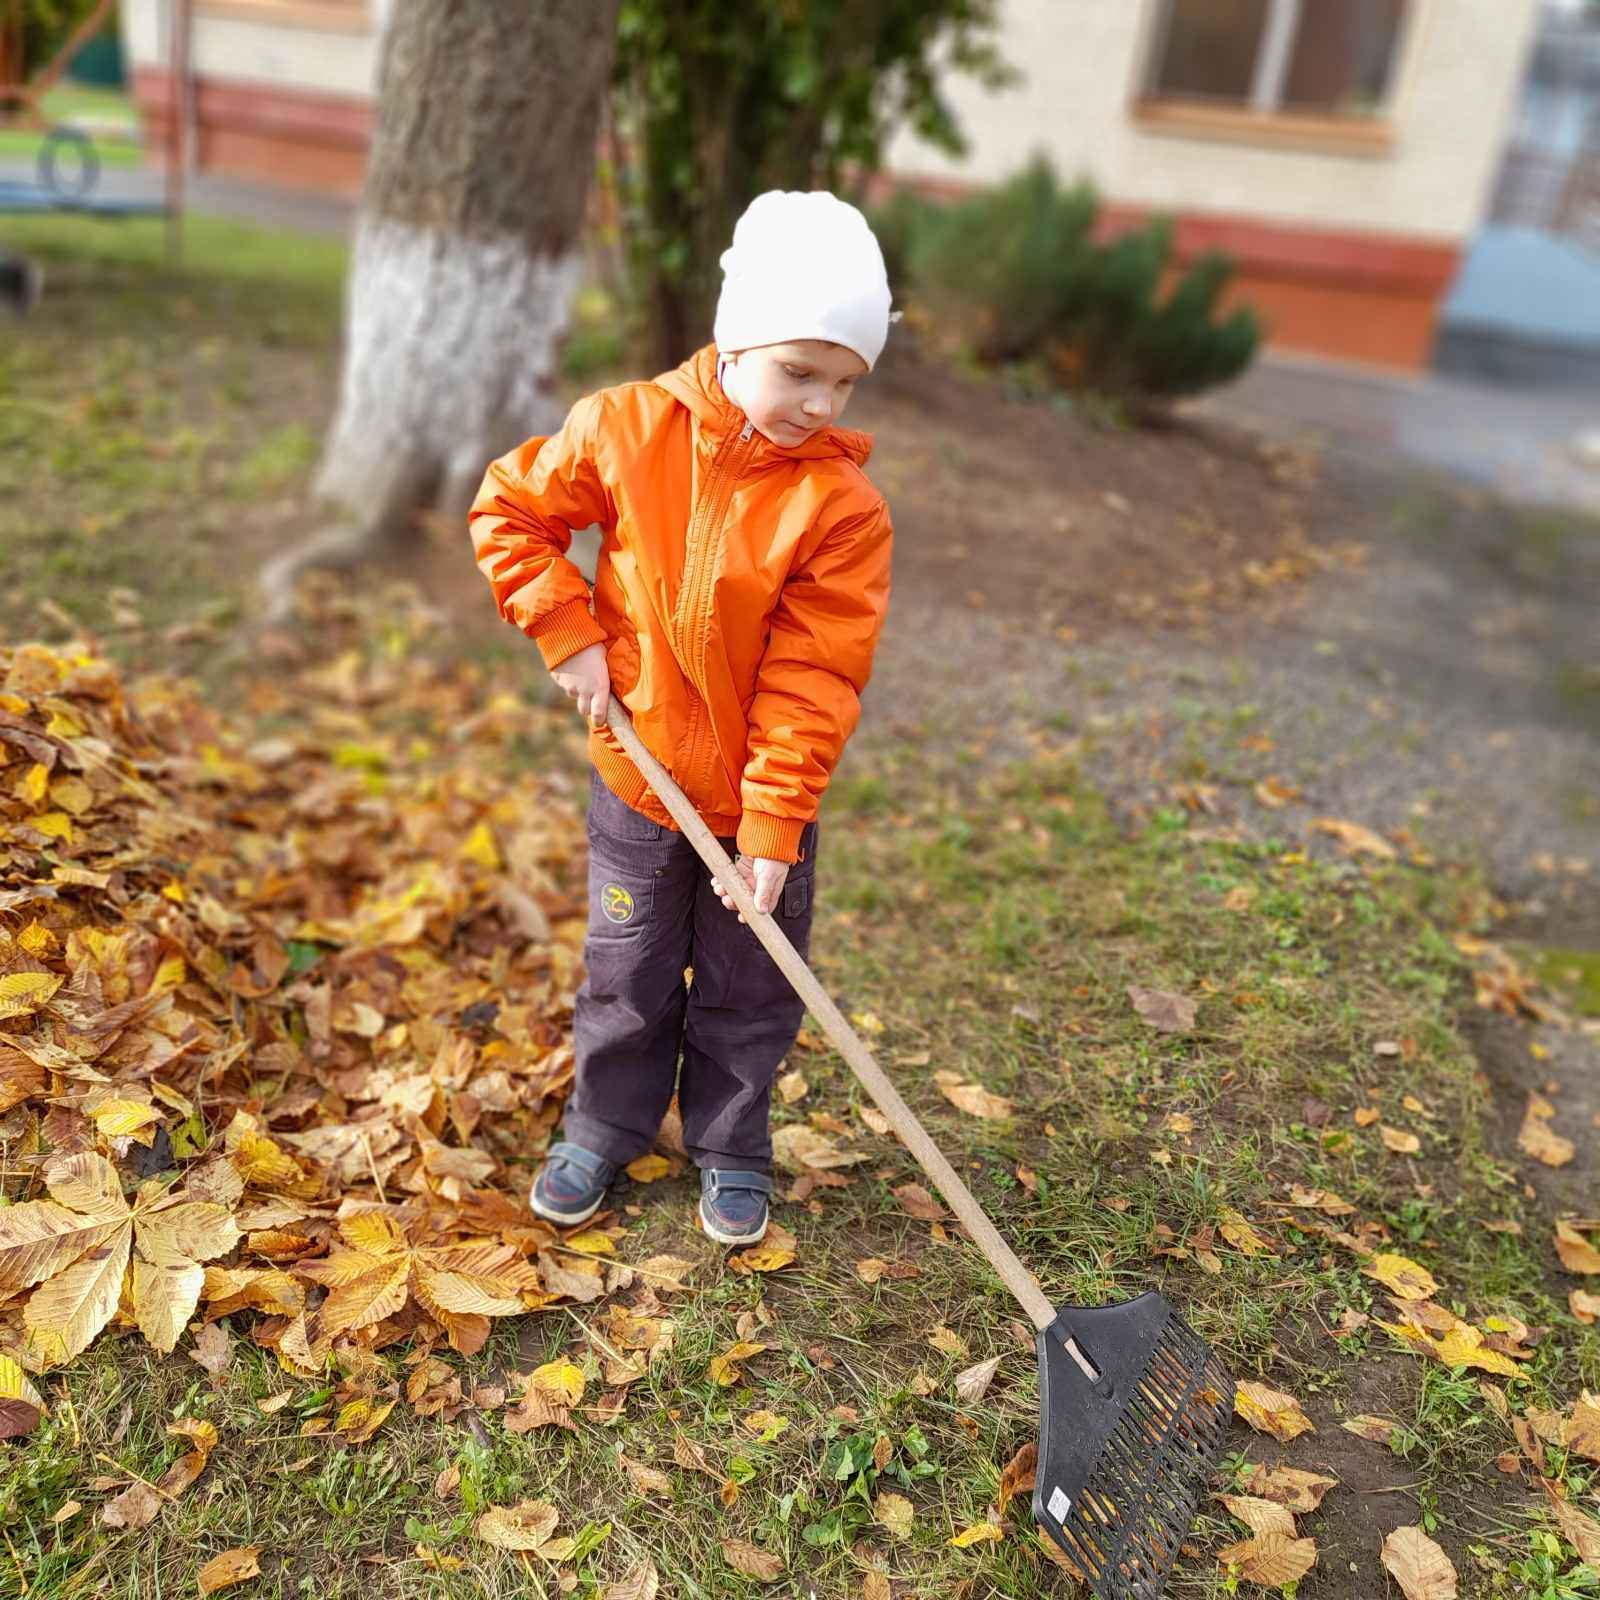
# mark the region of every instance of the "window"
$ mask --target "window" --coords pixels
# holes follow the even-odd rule
[[[1157,101],[1178,100],[1245,109],[1258,114],[1328,119],[1370,118],[1381,111],[1391,81],[1407,0],[1156,0],[1159,7],[1147,91]]]

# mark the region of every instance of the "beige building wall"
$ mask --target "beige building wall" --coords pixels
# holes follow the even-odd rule
[[[297,5],[266,0],[230,0],[209,5],[200,0],[194,5],[191,39],[192,66],[197,75],[333,95],[368,98],[375,92],[377,41],[370,9],[357,5]],[[170,0],[121,0],[122,22],[130,68],[165,69],[168,62],[168,22],[174,8]]]
[[[1155,0],[1005,0],[1002,52],[1026,77],[1014,88],[989,95],[966,78],[949,79],[946,90],[972,145],[970,158],[957,163],[906,135],[891,145],[890,164],[896,171],[982,184],[1010,175],[1042,148],[1065,179],[1087,174],[1108,198],[1125,205],[1179,212],[1207,212],[1315,227],[1335,227],[1455,242],[1471,232],[1481,215],[1516,99],[1538,0],[1413,0],[1390,93],[1388,148],[1297,148],[1290,133],[1264,129],[1226,139],[1145,126],[1131,112],[1140,90],[1148,41],[1159,7]]]

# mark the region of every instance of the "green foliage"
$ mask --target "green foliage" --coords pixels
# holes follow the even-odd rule
[[[75,29],[94,9],[95,0],[22,0],[22,32],[24,71],[30,75],[49,62]]]
[[[938,148],[960,154],[962,138],[936,72],[966,72],[993,87],[1009,78],[991,43],[999,0],[760,0],[623,0],[618,26],[613,105],[616,165],[610,175],[626,234],[628,265],[659,364],[673,363],[708,338],[719,281],[719,258],[746,203],[768,188],[855,191],[879,165],[890,133],[905,125]]]
[[[880,214],[925,312],[988,365],[1034,363],[1057,381],[1118,399],[1134,411],[1226,381],[1246,368],[1260,344],[1260,322],[1247,307],[1220,317],[1218,307],[1234,271],[1229,258],[1213,252],[1196,259],[1172,286],[1173,230],[1162,218],[1103,243],[1097,236],[1098,198],[1087,182],[1063,189],[1048,161],[1040,157],[1009,183],[943,208],[902,197]]]

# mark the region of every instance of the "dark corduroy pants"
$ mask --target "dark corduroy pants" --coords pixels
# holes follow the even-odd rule
[[[585,951],[587,975],[575,1005],[576,1083],[565,1112],[563,1137],[622,1164],[650,1150],[676,1087],[686,1149],[698,1166],[767,1171],[771,1157],[769,1116],[771,1084],[800,1027],[804,1006],[755,936],[712,892],[710,873],[685,837],[630,809],[592,774],[589,814],[589,917]],[[802,956],[807,952],[813,907],[816,823],[801,838],[802,859],[789,871],[776,913],[778,922]]]

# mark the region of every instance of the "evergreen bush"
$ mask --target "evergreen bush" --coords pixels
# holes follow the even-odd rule
[[[987,365],[1032,366],[1064,385],[1112,397],[1134,415],[1147,415],[1173,399],[1223,383],[1246,369],[1260,345],[1261,322],[1248,307],[1222,315],[1218,308],[1235,270],[1230,258],[1214,251],[1198,258],[1173,281],[1173,225],[1160,218],[1105,243],[1096,239],[1099,199],[1086,182],[1063,189],[1048,161],[1041,157],[1008,183],[946,207],[900,197],[874,217],[907,275],[894,286],[908,287],[930,324]]]

